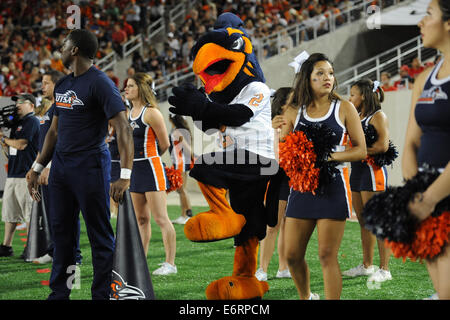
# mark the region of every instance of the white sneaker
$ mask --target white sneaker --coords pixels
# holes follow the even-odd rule
[[[379,269],[369,277],[368,282],[383,282],[388,280],[392,280],[392,276],[389,270]]]
[[[178,219],[172,220],[173,225],[174,224],[179,224],[183,225],[191,218],[189,217],[185,217],[181,216],[177,218]]]
[[[155,275],[163,275],[176,274],[177,272],[177,267],[174,265],[169,264],[171,263],[164,262],[161,267],[155,270],[152,274]]]
[[[19,224],[16,226],[16,230],[25,230],[27,226],[26,223],[21,223],[23,224]]]
[[[259,281],[267,281],[267,273],[262,270],[264,269],[260,268],[256,271],[255,276]]]
[[[376,266],[372,265],[367,268],[365,268],[363,264],[361,264],[356,267],[350,269],[346,271],[342,272],[343,275],[353,277],[362,276],[371,275],[375,273],[377,268]]]
[[[308,300],[320,300],[320,298],[319,294],[314,293],[310,292],[310,296]]]
[[[277,271],[276,278],[291,278],[291,276],[290,272],[288,268],[285,268],[287,269],[281,271],[279,270]]]
[[[439,300],[439,297],[437,293],[434,293],[434,294],[428,297],[423,299],[424,300]]]
[[[47,254],[45,254],[45,255],[38,258],[34,260],[33,261],[34,264],[44,264],[51,263],[53,259],[52,258],[52,257]]]

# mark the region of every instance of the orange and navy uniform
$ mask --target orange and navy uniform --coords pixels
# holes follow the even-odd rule
[[[149,124],[145,123],[144,118],[145,113],[149,107],[143,107],[140,114],[135,118],[133,118],[130,111],[129,118],[130,125],[133,129],[134,149],[134,154],[133,167],[130,184],[130,191],[135,192],[142,193],[150,191],[163,191],[167,189],[167,181],[164,167],[158,149],[158,142],[154,131]]]
[[[300,219],[329,219],[344,220],[350,217],[352,212],[351,197],[348,168],[342,164],[336,166],[339,171],[339,176],[327,185],[326,189],[323,194],[314,195],[308,192],[304,193],[291,189],[288,199],[288,203],[285,216]],[[345,150],[348,138],[346,127],[342,123],[339,117],[339,112],[341,103],[338,99],[331,103],[328,111],[325,116],[318,118],[313,118],[309,117],[304,107],[300,107],[294,130],[298,130],[299,125],[307,125],[319,124],[324,125],[331,129],[334,133],[333,138],[334,152],[341,152]]]
[[[189,171],[193,160],[190,154],[190,151],[183,148],[183,141],[179,141],[179,139],[175,133],[177,129],[175,129],[170,132],[169,137],[170,144],[169,151],[173,165],[176,170],[182,170],[183,173]],[[183,139],[187,138],[183,136]]]
[[[366,161],[357,161],[351,163],[351,171],[350,182],[351,190],[355,192],[366,191],[385,191],[387,185],[387,181],[388,177],[386,167],[379,167]],[[370,121],[376,113],[382,111],[380,110],[361,120],[362,127],[368,126]]]

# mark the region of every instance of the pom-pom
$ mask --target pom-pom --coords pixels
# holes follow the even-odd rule
[[[285,171],[287,176],[290,177],[289,186],[298,191],[303,192],[310,192],[314,193],[318,186],[319,178],[319,169],[315,167],[316,157],[313,143],[309,141],[304,132],[300,131],[295,131],[286,136],[285,141],[280,143],[279,147],[280,155],[280,165]]]
[[[385,245],[391,249],[395,257],[398,258],[402,257],[404,262],[408,257],[414,262],[417,258],[422,259],[431,259],[440,253],[444,245],[449,242],[450,226],[450,212],[448,211],[436,217],[431,216],[424,220],[419,226],[416,231],[412,243],[404,243],[385,240]]]
[[[180,188],[183,184],[182,171],[181,169],[175,169],[173,165],[172,167],[165,167],[165,170],[166,176],[169,182],[170,187],[165,192],[169,193]]]
[[[281,142],[279,146],[280,150],[280,166],[285,170],[286,174],[290,179],[289,184],[293,189],[302,192],[310,192],[314,194],[322,194],[329,183],[336,177],[339,172],[335,167],[339,164],[334,161],[326,161],[333,150],[332,137],[334,133],[331,129],[324,125],[320,124],[307,125],[309,126],[301,125],[295,131],[286,136],[285,142]]]
[[[404,258],[408,257],[413,260],[417,258],[430,258],[438,254],[448,240],[448,234],[450,231],[450,217],[447,213],[443,216],[443,212],[450,212],[450,196],[439,202],[429,218],[421,222],[414,216],[409,213],[408,204],[417,192],[424,192],[427,188],[439,175],[438,171],[425,166],[416,176],[406,182],[404,186],[400,187],[388,187],[386,191],[371,198],[365,206],[363,211],[364,227],[370,231],[380,239],[385,239],[385,243],[392,249],[395,256]]]
[[[386,152],[368,156],[364,161],[373,166],[380,168],[384,166],[388,166],[393,164],[394,160],[398,157],[398,152],[395,146],[392,141],[389,141],[389,146]],[[367,147],[371,147],[378,139],[378,133],[373,125],[369,124],[368,126],[363,126],[364,133]]]

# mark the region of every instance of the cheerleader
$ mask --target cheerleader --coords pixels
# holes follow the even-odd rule
[[[328,184],[322,194],[302,193],[291,189],[286,212],[285,231],[285,250],[289,269],[301,299],[318,299],[318,295],[310,293],[310,280],[309,271],[305,258],[306,249],[310,238],[316,226],[318,230],[319,258],[322,268],[325,295],[326,299],[339,299],[342,289],[342,279],[337,256],[340,245],[344,232],[346,219],[351,215],[351,196],[348,177],[348,169],[342,165],[338,165],[339,176]],[[286,124],[281,127],[281,137],[285,136],[300,126],[324,125],[334,132],[333,139],[334,151],[327,160],[341,163],[349,161],[360,161],[366,157],[366,148],[364,136],[359,117],[353,105],[347,101],[343,100],[334,92],[337,85],[332,64],[326,56],[320,53],[315,53],[302,63],[300,71],[296,76],[292,95],[289,100],[285,113]],[[352,147],[346,150],[345,146],[348,135],[352,138]]]
[[[167,181],[163,164],[160,156],[169,148],[169,140],[163,116],[158,109],[156,99],[151,88],[153,80],[148,74],[138,73],[128,79],[125,91],[125,96],[132,105],[129,115],[129,121],[133,131],[134,147],[135,151],[130,186],[130,192],[136,216],[145,253],[147,253],[151,236],[151,227],[150,222],[152,213],[155,221],[161,229],[166,257],[161,267],[154,271],[154,275],[166,275],[178,272],[174,263],[176,247],[176,234],[167,212],[166,197]]]
[[[188,125],[183,117],[179,115],[169,116],[170,123],[172,124],[172,129],[169,135],[170,141],[170,145],[169,150],[172,162],[176,170],[181,170],[182,172],[183,184],[177,191],[180,197],[181,211],[181,216],[171,222],[175,224],[185,224],[190,217],[192,217],[192,212],[190,200],[186,190],[188,172],[193,164],[193,158],[191,150],[191,133]]]
[[[424,47],[437,49],[442,53],[443,59],[433,68],[428,69],[421,73],[416,79],[413,91],[411,111],[408,124],[402,161],[402,171],[405,179],[410,179],[416,175],[422,165],[426,164],[439,170],[442,174],[422,193],[418,193],[409,206],[409,211],[420,220],[424,220],[430,216],[439,202],[450,195],[450,151],[448,144],[450,136],[450,2],[446,0],[432,0],[429,5],[425,16],[418,24],[422,37]],[[450,245],[447,239],[439,254],[431,259],[426,259],[427,270],[440,299],[450,299],[450,280],[449,276],[450,264]]]
[[[260,243],[260,260],[259,258],[260,267],[254,275],[261,281],[267,281],[267,270],[275,249],[275,243],[278,235],[277,247],[279,259],[276,278],[291,278],[285,255],[284,244],[284,232],[285,212],[287,204],[287,200],[290,192],[288,182],[288,177],[280,166],[278,173],[271,178],[267,193],[273,190],[276,194],[278,214],[278,219],[275,227],[267,226],[266,237]],[[274,92],[272,103],[272,126],[275,131],[274,137],[279,140],[278,133],[281,126],[285,124],[283,113],[288,96],[293,89],[289,87],[282,87]],[[266,198],[266,208],[267,206],[267,196]]]
[[[381,282],[392,279],[388,264],[391,253],[389,249],[385,247],[383,239],[377,239],[380,261],[380,266],[378,270],[373,264],[373,259],[376,237],[368,230],[364,226],[364,222],[362,216],[363,206],[376,194],[385,191],[387,184],[387,172],[385,166],[381,167],[366,161],[357,161],[351,163],[351,168],[350,185],[352,192],[352,203],[356,213],[360,226],[363,257],[363,263],[342,273],[344,275],[352,277],[370,275],[369,281]],[[389,146],[388,119],[381,109],[381,103],[384,99],[384,93],[378,82],[373,82],[369,79],[361,79],[352,86],[350,92],[350,100],[353,104],[359,113],[363,128],[367,128],[369,124],[373,126],[377,132],[378,138],[371,146],[367,145],[367,153],[369,156],[386,152]]]

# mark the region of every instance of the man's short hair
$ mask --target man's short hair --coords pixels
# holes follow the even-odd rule
[[[46,75],[50,76],[51,79],[54,84],[56,84],[64,75],[65,74],[57,70],[53,70],[53,69],[44,73],[44,75]]]
[[[88,30],[84,29],[74,29],[69,33],[69,38],[72,42],[74,46],[78,47],[80,55],[86,58],[90,59],[94,59],[98,49],[98,41],[97,37],[93,33]]]

